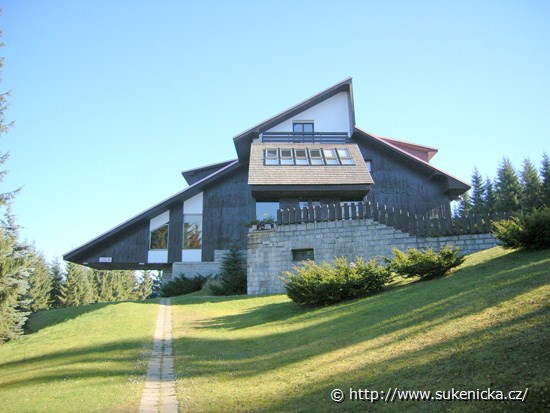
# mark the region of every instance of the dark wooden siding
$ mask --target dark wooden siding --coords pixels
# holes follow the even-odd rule
[[[370,160],[372,164],[372,175],[374,182],[371,191],[367,197],[369,201],[382,203],[389,207],[399,208],[418,214],[424,214],[435,209],[441,209],[446,213],[450,213],[450,205],[448,196],[444,193],[447,178],[440,176],[433,176],[433,172],[419,165],[414,161],[376,142],[365,143],[360,140],[359,146],[365,160]]]
[[[136,224],[124,231],[107,239],[100,243],[95,247],[87,251],[80,256],[74,259],[81,263],[88,262],[91,266],[99,261],[99,257],[112,257],[112,265],[108,266],[114,268],[119,264],[133,264],[137,267],[137,263],[147,263],[147,259],[149,242],[149,219]]]
[[[183,202],[179,202],[171,206],[169,214],[169,229],[168,252],[168,263],[181,262],[183,239]]]
[[[203,190],[203,242],[202,261],[214,261],[214,250],[226,250],[235,241],[240,249],[246,249],[248,228],[246,224],[255,218],[255,202],[248,184],[248,165],[243,165],[238,170]]]

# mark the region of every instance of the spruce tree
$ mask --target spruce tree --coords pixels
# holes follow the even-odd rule
[[[485,187],[481,176],[478,170],[475,166],[472,176],[471,184],[472,182],[471,212],[474,214],[480,214],[484,212],[486,208],[485,203]]]
[[[521,175],[522,191],[523,195],[520,201],[523,212],[528,212],[543,205],[542,194],[542,184],[536,168],[528,158],[524,159]]]
[[[484,202],[485,208],[484,212],[488,214],[494,214],[496,211],[496,195],[493,183],[491,179],[488,176],[485,181],[485,198]]]
[[[550,206],[550,158],[545,152],[542,159],[540,172],[541,176],[541,194],[543,205]]]
[[[25,264],[25,249],[19,243],[17,229],[11,211],[11,203],[14,196],[19,190],[0,193],[0,208],[4,218],[0,224],[0,343],[18,337],[21,333],[28,314],[24,309],[27,304],[24,297],[27,289],[27,275]],[[12,123],[6,121],[5,114],[9,92],[0,93],[0,137],[7,133]],[[9,159],[9,153],[0,153],[0,168]],[[8,170],[0,169],[0,181],[1,183]],[[4,58],[0,56],[0,72],[3,67]],[[0,47],[4,46],[0,42]]]
[[[470,196],[468,191],[461,196],[461,199],[458,208],[458,214],[460,218],[463,218],[469,216],[471,212],[472,208],[472,206]]]
[[[216,295],[238,295],[247,293],[247,273],[245,261],[236,245],[233,245],[223,258],[221,266],[221,272],[219,276],[220,283],[220,287],[211,287],[212,292]]]
[[[24,309],[28,307],[29,302],[25,300],[25,296],[28,286],[27,280],[28,274],[25,264],[25,249],[18,242],[17,227],[15,227],[9,208],[8,209],[6,220],[1,223],[0,228],[0,343],[5,341],[14,339],[23,333],[22,327],[26,321],[28,312]]]
[[[506,212],[511,213],[518,212],[521,208],[520,200],[522,195],[522,188],[517,174],[508,158],[504,158],[497,171],[496,188],[497,212]]]
[[[94,291],[93,283],[91,279],[91,272],[82,266],[69,262],[67,265],[66,280],[62,288],[61,300],[64,306],[76,306],[88,304],[94,302],[96,297]]]
[[[153,280],[151,275],[151,271],[145,270],[142,275],[140,283],[138,285],[136,296],[137,299],[142,300],[147,299],[152,293]]]
[[[51,264],[49,270],[52,287],[50,294],[50,302],[52,308],[58,308],[63,306],[60,297],[61,297],[64,280],[63,272],[58,258],[56,257]]]
[[[27,293],[27,297],[29,301],[29,308],[31,312],[50,309],[51,300],[52,282],[46,261],[42,254],[36,251],[34,247],[30,247],[27,255],[29,275],[28,279],[29,287]]]

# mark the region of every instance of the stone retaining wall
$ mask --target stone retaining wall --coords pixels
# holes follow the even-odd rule
[[[473,234],[433,237],[414,236],[370,219],[352,220],[321,222],[302,224],[281,225],[273,230],[248,232],[248,255],[247,260],[248,294],[268,294],[285,292],[280,276],[286,271],[290,271],[301,262],[293,261],[293,250],[313,249],[315,262],[332,261],[335,256],[345,257],[353,261],[358,255],[368,260],[374,258],[391,257],[393,246],[402,250],[414,247],[419,249],[432,248],[437,251],[446,244],[460,246],[462,254],[468,254],[496,246],[497,242],[492,234]]]

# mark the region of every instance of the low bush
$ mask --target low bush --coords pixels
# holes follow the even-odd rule
[[[378,264],[373,260],[366,263],[360,258],[349,264],[345,258],[336,258],[333,264],[325,262],[321,264],[309,261],[302,265],[294,267],[295,273],[285,272],[284,282],[287,295],[296,303],[309,306],[332,304],[348,299],[356,298],[379,292],[390,279],[390,272],[383,266]]]
[[[459,247],[445,246],[437,253],[430,249],[422,251],[415,248],[411,248],[404,252],[396,248],[393,249],[394,259],[385,259],[389,269],[393,272],[406,278],[417,277],[424,279],[429,279],[443,276],[448,270],[461,264],[465,260],[464,256],[459,255]]]
[[[493,222],[492,226],[493,232],[497,238],[501,241],[504,247],[509,248],[540,249],[550,248],[550,207],[544,207],[514,218]]]
[[[161,295],[164,297],[169,297],[187,294],[201,290],[208,278],[199,274],[198,274],[193,278],[188,278],[183,274],[179,274],[176,278],[166,283],[161,286]]]
[[[241,295],[247,293],[247,274],[246,265],[241,253],[236,246],[232,246],[228,252],[223,258],[221,268],[221,273],[216,277],[216,281],[209,283],[209,288],[212,294],[220,296],[233,295]]]

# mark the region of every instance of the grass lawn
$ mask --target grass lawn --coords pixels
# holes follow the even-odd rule
[[[36,313],[30,320],[30,334],[16,341],[0,346],[0,410],[4,412],[125,412],[138,411],[149,357],[152,347],[153,335],[158,309],[158,301],[99,304],[53,310]]]
[[[382,294],[329,307],[314,309],[299,308],[284,295],[234,298],[187,296],[172,299],[174,316],[174,351],[179,400],[182,411],[203,412],[233,411],[288,412],[348,411],[384,408],[389,411],[543,411],[549,404],[549,378],[550,343],[549,339],[550,251],[523,253],[494,248],[471,256],[458,270],[441,279],[392,286]],[[347,400],[340,404],[330,401],[330,390],[340,387],[348,396],[350,388],[384,390],[396,386],[402,390],[495,389],[508,391],[530,389],[526,402],[396,402],[392,404]]]

